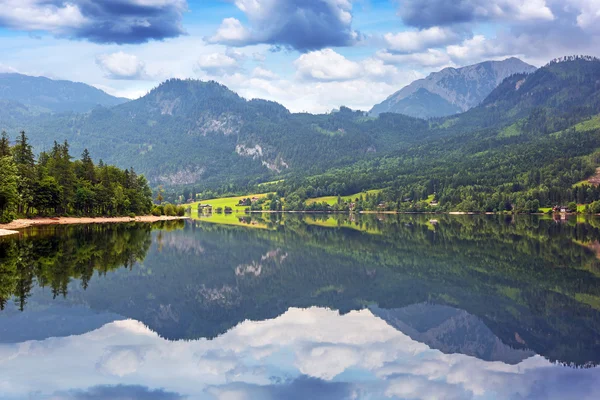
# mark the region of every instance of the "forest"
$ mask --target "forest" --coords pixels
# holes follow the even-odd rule
[[[2,133],[0,140],[0,214],[0,222],[9,222],[18,217],[49,216],[125,216],[146,215],[153,211],[152,192],[145,177],[135,173],[133,169],[121,169],[104,163],[100,160],[97,165],[93,161],[89,152],[84,150],[80,159],[74,160],[69,151],[69,145],[66,141],[62,144],[55,142],[50,152],[42,151],[36,159],[27,135],[22,131],[17,138],[13,147],[6,132]]]

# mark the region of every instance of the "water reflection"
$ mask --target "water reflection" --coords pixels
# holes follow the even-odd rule
[[[599,221],[556,221],[537,218],[460,217],[436,216],[437,222],[426,216],[320,216],[268,215],[247,217],[246,228],[197,222],[151,225],[135,224],[77,227],[53,227],[27,231],[18,239],[0,240],[0,391],[18,399],[38,390],[35,398],[69,399],[90,398],[225,398],[552,398],[597,398],[593,380],[599,378],[597,368],[575,369],[561,366],[592,367],[600,361],[600,292],[598,252],[600,237]]]
[[[373,399],[396,398],[438,399],[541,398],[547,399],[582,398],[597,398],[600,394],[597,384],[598,370],[575,370],[553,364],[539,356],[527,358],[515,365],[486,361],[460,354],[444,354],[412,339],[375,316],[370,310],[355,311],[342,315],[335,311],[319,308],[291,309],[277,318],[260,322],[245,321],[214,340],[170,341],[161,338],[141,323],[133,320],[115,321],[87,334],[19,344],[5,344],[0,346],[3,393],[9,397],[17,397],[34,389],[41,390],[35,398],[110,398],[89,396],[90,392],[109,392],[123,396],[117,385],[127,382],[122,391],[145,390],[143,398],[245,399]]]

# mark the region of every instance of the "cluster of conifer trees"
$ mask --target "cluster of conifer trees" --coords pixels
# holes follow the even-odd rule
[[[12,146],[8,135],[3,131],[0,141],[0,220],[5,223],[17,217],[44,216],[113,216],[150,214],[153,208],[152,192],[145,177],[135,173],[133,169],[122,169],[100,162],[95,165],[88,151],[84,151],[79,160],[74,160],[69,151],[69,145],[66,141],[62,144],[55,142],[51,150],[41,152],[37,161],[25,132],[21,132]]]

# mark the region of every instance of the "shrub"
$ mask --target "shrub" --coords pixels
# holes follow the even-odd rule
[[[219,214],[223,213],[223,208],[221,207],[217,207],[215,210],[216,213]]]
[[[154,207],[151,212],[152,215],[155,216],[161,216],[162,214],[162,210],[158,207]]]
[[[233,211],[231,207],[227,206],[224,208],[224,212],[227,214],[231,214]]]
[[[135,218],[136,216],[136,214],[132,212],[131,212],[127,215],[131,218]]]
[[[177,215],[176,211],[175,206],[171,204],[167,204],[164,208],[164,215],[169,216],[175,216]]]
[[[184,206],[180,205],[179,204],[176,208],[176,212],[177,216],[182,217],[185,215],[186,210]]]

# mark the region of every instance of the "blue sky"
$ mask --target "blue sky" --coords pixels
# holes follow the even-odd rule
[[[410,82],[445,67],[458,67],[486,60],[516,56],[539,67],[554,57],[573,54],[600,55],[600,0],[192,0],[0,0],[0,72],[12,72],[85,82],[115,95],[131,98],[142,96],[163,80],[174,77],[217,80],[248,98],[259,97],[277,101],[294,111],[324,112],[343,105],[366,110]]]

